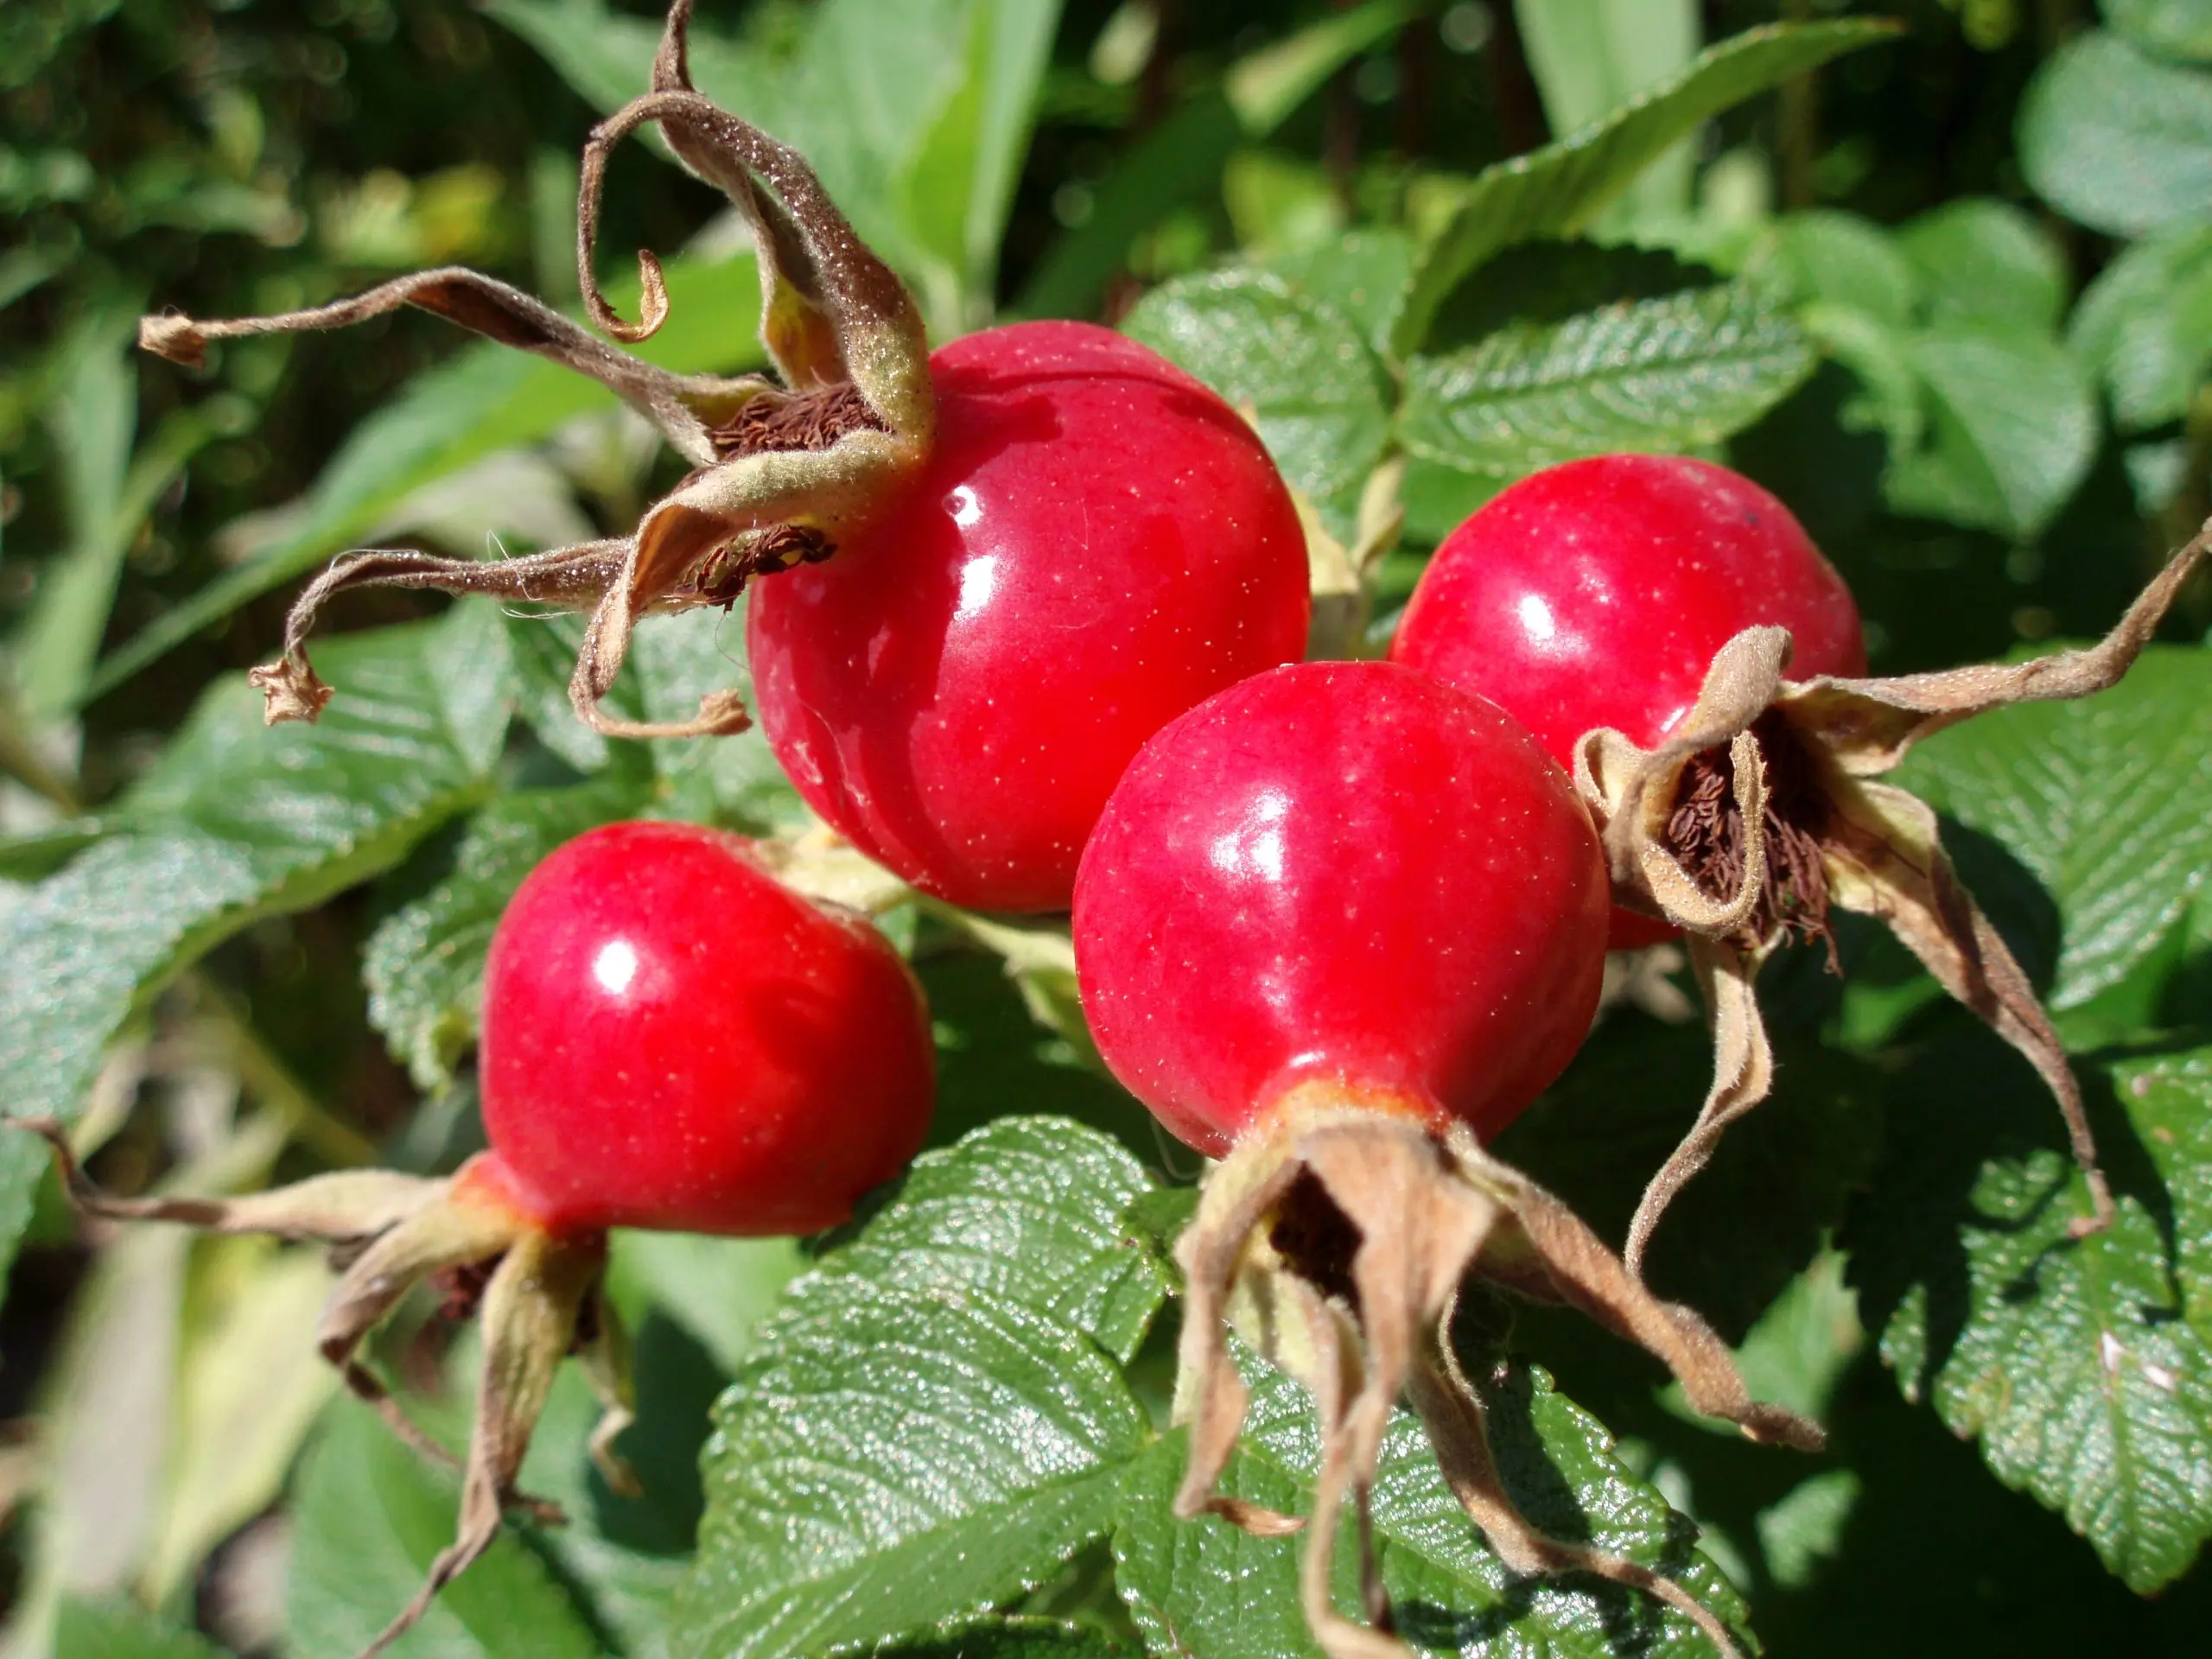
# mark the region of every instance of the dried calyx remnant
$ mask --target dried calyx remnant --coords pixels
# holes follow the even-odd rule
[[[647,417],[696,469],[646,512],[633,534],[512,559],[479,563],[395,550],[341,557],[302,593],[289,617],[283,658],[253,672],[271,721],[315,718],[332,695],[310,664],[303,642],[321,605],[340,590],[376,584],[485,594],[591,613],[570,687],[577,713],[602,733],[626,736],[692,735],[742,730],[748,717],[734,692],[709,693],[695,718],[662,725],[620,721],[600,707],[620,671],[633,623],[650,613],[730,603],[753,578],[831,554],[842,535],[921,466],[933,441],[936,410],[922,321],[900,282],[855,234],[799,155],[692,91],[685,53],[691,0],[674,0],[654,66],[652,91],[598,125],[584,151],[579,220],[579,270],[590,318],[609,337],[634,343],[655,332],[669,311],[665,282],[653,254],[640,252],[644,315],[636,325],[622,321],[596,287],[593,257],[606,158],[637,127],[656,123],[683,163],[729,195],[753,229],[763,294],[761,341],[781,378],[674,374],[619,349],[535,299],[490,277],[458,267],[422,272],[315,310],[213,322],[168,315],[143,320],[141,346],[178,362],[198,365],[211,340],[341,327],[410,304],[594,378]]]
[[[461,1467],[463,1493],[456,1538],[435,1557],[416,1595],[359,1657],[373,1659],[418,1622],[437,1593],[491,1547],[510,1510],[549,1525],[563,1521],[559,1507],[517,1491],[519,1471],[562,1359],[575,1355],[603,1408],[590,1444],[591,1455],[615,1491],[635,1495],[637,1482],[611,1447],[635,1413],[626,1335],[603,1290],[607,1244],[603,1231],[556,1233],[535,1224],[517,1204],[496,1161],[482,1156],[445,1180],[379,1170],[342,1171],[236,1199],[118,1198],[92,1184],[77,1164],[61,1125],[51,1119],[18,1119],[16,1127],[41,1135],[52,1145],[72,1203],[81,1214],[111,1220],[168,1220],[222,1234],[259,1234],[325,1243],[340,1277],[317,1325],[319,1351],[408,1445],[428,1458],[450,1465],[452,1455],[415,1425],[359,1354],[365,1339],[420,1284],[444,1293],[443,1315],[479,1318],[484,1346],[472,1434]]]
[[[1645,1592],[1689,1618],[1726,1655],[1742,1651],[1725,1624],[1670,1576],[1622,1557],[1547,1535],[1522,1516],[1509,1495],[1491,1449],[1481,1396],[1464,1376],[1446,1336],[1460,1286],[1470,1272],[1519,1295],[1576,1306],[1668,1363],[1696,1410],[1734,1423],[1751,1439],[1818,1450],[1821,1431],[1790,1411],[1751,1401],[1726,1345],[1693,1311],[1656,1299],[1560,1199],[1481,1149],[1471,1132],[1345,1099],[1326,1085],[1308,1085],[1287,1096],[1209,1177],[1197,1215],[1175,1249],[1186,1281],[1174,1417],[1191,1429],[1191,1458],[1173,1507],[1184,1519],[1209,1512],[1262,1536],[1306,1531],[1300,1593],[1310,1629],[1330,1659],[1408,1659],[1408,1650],[1389,1634],[1389,1605],[1372,1556],[1370,1499],[1391,1412],[1402,1395],[1421,1419],[1452,1491],[1508,1569],[1521,1574],[1587,1573]],[[1226,1339],[1230,1331],[1310,1390],[1319,1422],[1321,1459],[1311,1516],[1301,1520],[1215,1491],[1243,1427],[1249,1395]],[[1348,1498],[1359,1519],[1363,1625],[1337,1612],[1330,1592],[1339,1517]]]
[[[2212,524],[2178,552],[2101,644],[2030,660],[1890,678],[1787,680],[1789,638],[1781,628],[1749,628],[1717,654],[1697,703],[1670,738],[1648,752],[1610,728],[1587,733],[1576,746],[1576,783],[1599,825],[1618,900],[1682,927],[1715,1029],[1715,1077],[1695,1125],[1649,1185],[1630,1224],[1624,1257],[1638,1275],[1649,1236],[1675,1193],[1705,1165],[1728,1124],[1765,1098],[1774,1068],[1753,990],[1759,967],[1789,933],[1828,939],[1827,912],[1834,907],[1882,918],[1941,983],[2032,1063],[2056,1096],[2091,1197],[2092,1211],[2071,1224],[2075,1237],[2108,1226],[2114,1211],[2075,1078],[2030,980],[1958,879],[1941,842],[1935,811],[1910,792],[1879,781],[1923,738],[1977,715],[2020,702],[2083,697],[2117,683],[2150,640],[2173,601],[2212,548]]]

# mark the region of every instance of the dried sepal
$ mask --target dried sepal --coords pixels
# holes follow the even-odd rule
[[[603,1234],[556,1234],[534,1224],[504,1198],[504,1183],[480,1161],[443,1180],[372,1170],[331,1173],[268,1192],[219,1200],[165,1196],[129,1200],[106,1193],[84,1174],[60,1126],[51,1119],[15,1119],[15,1126],[41,1135],[54,1148],[68,1197],[80,1214],[118,1221],[167,1220],[221,1234],[260,1234],[326,1243],[340,1277],[316,1324],[317,1349],[404,1442],[429,1459],[450,1465],[453,1457],[410,1421],[383,1383],[358,1357],[362,1343],[415,1287],[428,1281],[466,1287],[448,1301],[476,1304],[486,1340],[474,1422],[462,1466],[464,1501],[454,1541],[436,1558],[417,1594],[360,1656],[378,1655],[418,1622],[440,1589],[488,1549],[511,1510],[547,1525],[563,1520],[558,1507],[517,1491],[519,1469],[560,1360],[575,1350],[607,1411],[591,1449],[617,1490],[635,1490],[610,1445],[632,1412],[626,1344],[602,1291],[606,1250]]]
[[[1510,1570],[1523,1573],[1583,1571],[1648,1591],[1682,1610],[1732,1654],[1725,1628],[1671,1580],[1624,1560],[1548,1538],[1521,1516],[1503,1491],[1489,1453],[1480,1398],[1449,1360],[1446,1333],[1461,1284],[1471,1271],[1518,1292],[1578,1306],[1668,1363],[1696,1408],[1738,1423],[1751,1438],[1817,1448],[1819,1428],[1790,1412],[1751,1401],[1719,1338],[1688,1309],[1658,1301],[1555,1197],[1484,1152],[1464,1129],[1439,1133],[1421,1116],[1351,1101],[1331,1088],[1306,1088],[1287,1098],[1210,1175],[1196,1217],[1176,1247],[1187,1286],[1174,1418],[1190,1430],[1190,1459],[1173,1509],[1184,1519],[1210,1512],[1265,1536],[1297,1529],[1297,1520],[1214,1492],[1241,1433],[1249,1397],[1227,1344],[1231,1332],[1307,1388],[1315,1402],[1322,1454],[1300,1572],[1302,1605],[1317,1642],[1332,1659],[1404,1659],[1406,1649],[1388,1634],[1388,1607],[1368,1544],[1368,1506],[1391,1410],[1408,1395],[1437,1448],[1448,1484]],[[1349,1502],[1361,1522],[1363,1626],[1335,1611],[1329,1591],[1340,1514]]]
[[[922,320],[898,278],[857,238],[798,154],[692,91],[684,59],[691,0],[677,0],[669,13],[650,92],[595,128],[584,155],[578,251],[588,309],[606,332],[627,341],[645,338],[664,320],[669,302],[658,260],[640,253],[645,307],[639,324],[623,323],[597,288],[591,263],[607,154],[637,126],[658,123],[683,163],[727,192],[753,229],[763,291],[761,339],[783,384],[761,376],[674,375],[613,346],[548,307],[495,279],[455,267],[406,276],[330,306],[268,317],[205,321],[175,315],[143,321],[141,345],[181,363],[200,363],[211,340],[341,327],[410,304],[593,377],[650,418],[696,470],[646,512],[632,535],[518,559],[479,563],[402,552],[349,556],[301,594],[288,619],[283,657],[254,673],[270,721],[315,719],[330,697],[303,644],[321,607],[340,589],[374,585],[425,587],[556,606],[591,614],[569,690],[578,716],[605,734],[632,738],[728,734],[749,723],[736,692],[709,692],[694,718],[664,723],[627,722],[603,712],[638,620],[650,613],[730,604],[753,578],[824,556],[925,461],[935,435],[935,404]]]
[[[2056,1098],[2093,1208],[2069,1225],[2076,1238],[2109,1226],[2115,1211],[2076,1079],[2030,980],[1955,875],[1931,809],[1904,791],[1871,780],[1897,766],[1917,741],[1976,715],[2020,702],[2082,698],[2116,683],[2149,642],[2172,602],[2212,550],[2212,524],[2175,555],[2098,645],[2028,660],[1889,678],[1786,680],[1787,639],[1779,629],[1750,628],[1723,646],[1682,733],[1648,752],[1610,729],[1586,734],[1577,747],[1577,785],[1601,829],[1619,902],[1656,914],[1689,931],[1715,1034],[1716,1078],[1695,1126],[1647,1187],[1631,1224],[1626,1258],[1638,1274],[1649,1238],[1673,1197],[1707,1160],[1726,1127],[1757,1104],[1770,1086],[1772,1064],[1752,990],[1759,964],[1789,930],[1825,938],[1830,906],[1883,919],[1954,998],[1973,1010],[2035,1066]],[[1691,810],[1690,795],[1732,773],[1733,813]],[[1764,809],[1753,810],[1743,785],[1755,769],[1765,781]]]

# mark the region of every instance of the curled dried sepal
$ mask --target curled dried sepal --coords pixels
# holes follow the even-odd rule
[[[1896,766],[1919,740],[1976,715],[2016,703],[2084,697],[2118,682],[2149,641],[2177,595],[2212,550],[2212,524],[2175,556],[2098,645],[2029,660],[1891,678],[1786,680],[1787,640],[1778,629],[1746,629],[1720,651],[1682,734],[1647,753],[1611,730],[1587,734],[1577,747],[1577,784],[1601,828],[1619,900],[1670,920],[1693,934],[1693,955],[1715,1029],[1715,1081],[1695,1126],[1648,1186],[1630,1225],[1626,1260],[1640,1275],[1644,1247],[1674,1194],[1706,1163],[1724,1129],[1766,1096],[1773,1067],[1752,989],[1760,964],[1789,930],[1821,935],[1830,905],[1883,919],[1943,987],[2029,1059],[2054,1093],[2091,1197],[2092,1211],[2069,1224],[2076,1238],[2109,1225],[2114,1210],[2076,1080],[2029,977],[1956,877],[1931,809],[1905,791],[1872,780]],[[1721,823],[1694,822],[1683,804],[1700,768],[1705,784],[1732,772],[1734,812]],[[1753,772],[1764,780],[1763,804],[1753,804],[1743,785]]]
[[[643,252],[644,321],[623,324],[596,287],[591,261],[606,157],[638,125],[658,124],[686,165],[730,195],[753,229],[763,291],[762,342],[782,378],[672,374],[612,346],[531,296],[477,272],[450,267],[398,279],[330,306],[268,317],[206,321],[171,315],[142,321],[141,346],[177,361],[196,365],[210,340],[339,327],[410,304],[593,377],[645,415],[696,470],[647,511],[632,535],[516,559],[480,563],[396,551],[343,558],[299,597],[288,620],[283,658],[254,673],[270,721],[316,718],[331,695],[309,663],[303,643],[321,606],[341,588],[374,585],[425,587],[549,604],[592,613],[570,689],[578,715],[607,735],[641,737],[729,734],[748,724],[734,692],[709,693],[695,718],[661,725],[619,721],[599,707],[618,676],[635,621],[651,613],[731,603],[753,577],[829,556],[844,535],[925,461],[934,437],[935,408],[923,322],[903,286],[854,233],[798,155],[691,90],[684,54],[691,0],[676,0],[669,13],[650,92],[601,124],[585,150],[578,249],[585,295],[594,319],[617,339],[639,340],[660,325],[669,303],[657,259]]]
[[[543,1524],[563,1520],[558,1507],[518,1492],[515,1483],[559,1362],[577,1351],[606,1412],[590,1449],[616,1491],[634,1490],[634,1482],[611,1451],[611,1440],[632,1418],[626,1344],[601,1289],[607,1250],[603,1234],[557,1235],[533,1224],[506,1200],[497,1170],[480,1159],[447,1180],[371,1170],[327,1174],[276,1190],[225,1200],[170,1197],[125,1200],[103,1192],[82,1173],[60,1125],[51,1119],[13,1119],[16,1126],[42,1135],[53,1147],[72,1204],[83,1214],[121,1221],[168,1220],[225,1234],[256,1233],[327,1243],[340,1276],[316,1325],[319,1351],[408,1445],[436,1461],[451,1463],[450,1454],[414,1425],[358,1356],[361,1343],[413,1288],[436,1275],[484,1276],[480,1309],[485,1350],[472,1437],[463,1462],[463,1504],[454,1541],[435,1559],[418,1593],[359,1657],[372,1659],[417,1623],[439,1590],[489,1548],[507,1511],[518,1510]]]
[[[1363,1521],[1391,1410],[1408,1391],[1454,1493],[1510,1569],[1525,1573],[1583,1571],[1646,1591],[1681,1609],[1727,1653],[1738,1652],[1724,1625],[1673,1580],[1631,1561],[1549,1538],[1522,1517],[1498,1482],[1483,1427],[1483,1404],[1449,1358],[1445,1332],[1462,1281],[1472,1271],[1518,1292],[1576,1305],[1667,1362],[1698,1409],[1737,1423],[1752,1438],[1816,1449],[1820,1429],[1790,1412],[1752,1402],[1720,1340],[1689,1310],[1658,1301],[1556,1198],[1484,1153],[1464,1129],[1440,1133],[1421,1120],[1318,1088],[1290,1096],[1210,1177],[1197,1216],[1176,1248],[1187,1285],[1174,1415],[1191,1430],[1191,1459],[1173,1507],[1183,1518],[1211,1512],[1264,1535],[1295,1529],[1295,1520],[1213,1494],[1242,1429],[1249,1397],[1226,1344],[1230,1330],[1308,1388],[1315,1401],[1323,1452],[1300,1574],[1304,1612],[1330,1659],[1405,1659],[1406,1649],[1384,1633],[1388,1609],[1371,1557],[1362,1563],[1365,1627],[1336,1612],[1329,1592],[1339,1513],[1348,1497]]]

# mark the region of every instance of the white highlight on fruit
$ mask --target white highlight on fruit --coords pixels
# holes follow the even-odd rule
[[[1263,792],[1252,803],[1243,820],[1235,830],[1215,839],[1209,850],[1211,861],[1224,873],[1231,875],[1256,876],[1278,883],[1283,875],[1285,847],[1281,824],[1290,813],[1290,800],[1283,792],[1273,790]]]
[[[1541,643],[1549,643],[1557,637],[1558,626],[1545,599],[1531,593],[1521,598],[1516,607],[1518,619],[1530,639]]]
[[[603,945],[594,960],[592,972],[598,984],[611,995],[620,996],[626,991],[635,976],[639,967],[639,957],[634,948],[626,941],[618,939]]]
[[[980,520],[982,515],[980,500],[971,486],[964,485],[956,487],[950,494],[949,502],[955,524],[962,529],[969,528]]]
[[[995,554],[972,559],[962,566],[960,573],[960,594],[956,620],[969,620],[988,606],[995,591],[999,559]]]

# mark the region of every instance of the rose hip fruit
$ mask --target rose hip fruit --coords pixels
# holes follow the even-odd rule
[[[1794,677],[1864,674],[1866,664],[1859,613],[1847,587],[1784,505],[1759,486],[1726,467],[1694,459],[1618,454],[1567,462],[1530,475],[1503,492],[1451,532],[1423,574],[1391,646],[1390,658],[1493,701],[1526,725],[1564,765],[1584,732],[1611,726],[1645,748],[1656,744],[1693,707],[1719,648],[1745,628],[1766,624],[1790,630]]]
[[[1590,1573],[1646,1591],[1685,1614],[1726,1653],[1739,1652],[1722,1622],[1663,1573],[1546,1535],[1522,1516],[1497,1478],[1478,1395],[1449,1352],[1443,1326],[1469,1272],[1588,1309],[1668,1362],[1695,1404],[1758,1437],[1817,1446],[1814,1426],[1750,1400],[1724,1346],[1688,1310],[1656,1301],[1565,1205],[1482,1148],[1565,1067],[1598,1003],[1608,914],[1608,878],[1593,828],[1565,772],[1521,726],[1492,705],[1398,664],[1316,662],[1276,668],[1217,695],[1160,731],[1128,768],[1083,856],[1072,925],[1083,1002],[1104,1060],[1172,1133],[1219,1162],[1176,1249],[1187,1286],[1175,1398],[1192,1452],[1173,1508],[1185,1519],[1207,1511],[1269,1536],[1300,1523],[1214,1491],[1241,1433],[1247,1395],[1225,1340],[1228,1322],[1309,1388],[1319,1417],[1321,1458],[1301,1570],[1301,1605],[1323,1651],[1376,1654],[1389,1645],[1334,1611],[1332,1558],[1345,1498],[1365,1504],[1390,1414],[1402,1397],[1419,1414],[1455,1497],[1513,1573]],[[1387,1596],[1368,1559],[1361,1602],[1383,1624]]]
[[[487,963],[480,1074],[487,1137],[539,1220],[557,1230],[622,1226],[715,1234],[773,1235],[815,1232],[844,1221],[859,1195],[897,1174],[920,1146],[931,1108],[933,1048],[917,988],[905,963],[877,930],[858,916],[824,910],[777,882],[740,837],[683,823],[637,823],[605,826],[563,846],[529,875],[502,918]]]
[[[1122,1081],[1186,1144],[1217,1157],[1299,1084],[1318,1082],[1375,1104],[1496,1135],[1564,1068],[1586,1033],[1600,986],[1607,887],[1593,831],[1565,772],[1497,708],[1408,670],[1382,664],[1313,664],[1281,668],[1214,697],[1160,733],[1132,764],[1084,853],[1073,927],[1084,1007],[1103,1058]]]
[[[1153,732],[1218,690],[1303,653],[1308,615],[1306,552],[1293,503],[1256,435],[1222,399],[1147,349],[1090,324],[1039,321],[990,330],[946,345],[931,359],[938,399],[937,442],[921,480],[839,543],[835,557],[763,580],[750,601],[750,655],[761,721],[776,754],[808,803],[859,849],[923,890],[960,905],[1013,912],[1066,908],[1081,849],[1124,766]]]
[[[1563,463],[1521,480],[1471,516],[1446,539],[1423,574],[1391,646],[1390,658],[1494,701],[1527,725],[1561,763],[1572,766],[1574,742],[1593,728],[1613,727],[1645,748],[1657,743],[1693,707],[1717,651],[1745,627],[1770,624],[1790,630],[1796,673],[1859,675],[1866,668],[1859,618],[1848,590],[1785,505],[1759,486],[1724,467],[1686,458],[1618,454]],[[1667,923],[1624,909],[1615,911],[1611,942],[1617,950],[1655,944],[1676,933]]]
[[[618,1491],[632,1484],[611,1448],[633,1409],[625,1341],[602,1285],[609,1226],[753,1236],[821,1230],[846,1219],[861,1192],[894,1176],[921,1144],[932,1103],[933,1046],[918,987],[889,944],[858,917],[827,911],[780,886],[742,838],[687,824],[643,822],[605,826],[564,845],[531,872],[501,918],[490,949],[480,1060],[487,1149],[446,1181],[376,1170],[340,1172],[234,1200],[111,1198],[85,1179],[57,1123],[31,1123],[54,1143],[75,1204],[86,1213],[326,1241],[343,1272],[315,1332],[321,1351],[410,1443],[441,1457],[356,1357],[360,1343],[418,1282],[443,1289],[449,1313],[480,1310],[485,1351],[456,1540],[437,1556],[420,1592],[363,1656],[378,1654],[417,1622],[438,1591],[489,1548],[512,1506],[556,1519],[558,1512],[517,1493],[514,1482],[561,1359],[574,1351],[606,1409],[591,1452]]]

